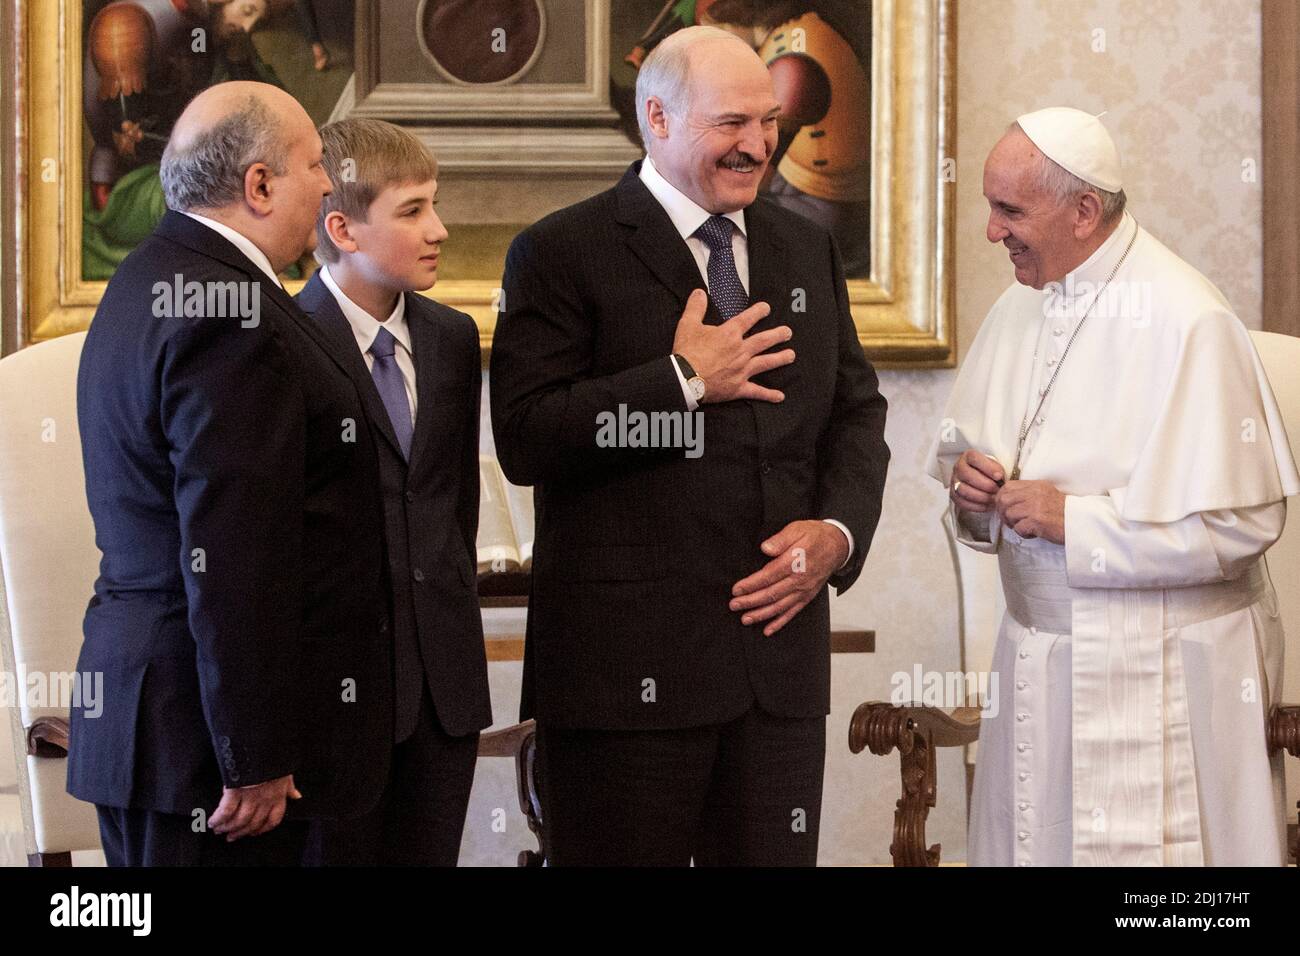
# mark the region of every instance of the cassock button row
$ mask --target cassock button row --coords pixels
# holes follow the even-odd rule
[[[1027,713],[1022,712],[1017,714],[1016,718],[1018,722],[1023,722],[1028,719],[1030,715]]]
[[[1027,811],[1030,806],[1028,802],[1023,801],[1018,804],[1018,808],[1022,811]]]
[[[1030,655],[1027,650],[1021,650],[1018,655],[1020,659],[1028,659]]]
[[[1062,335],[1064,332],[1064,328],[1058,326],[1053,329],[1053,335],[1058,336]]]
[[[1048,367],[1053,367],[1057,363],[1058,359],[1055,357],[1051,357],[1047,362]]]
[[[1016,689],[1022,690],[1027,687],[1027,681],[1023,680],[1017,680],[1016,685]]]
[[[1045,417],[1039,416],[1036,420],[1036,425],[1043,426],[1045,423]]]
[[[1038,393],[1041,396],[1045,396],[1047,392],[1046,386],[1039,388]]]
[[[1031,626],[1029,629],[1030,634],[1035,636],[1038,632],[1036,626]]]
[[[1030,834],[1026,831],[1019,831],[1017,835],[1019,840],[1023,842],[1029,839]]]
[[[1028,779],[1030,775],[1028,772],[1023,772],[1023,771],[1018,774],[1018,779],[1022,782]]]
[[[1023,753],[1028,749],[1028,745],[1024,743],[1018,743],[1017,746],[1017,751]]]

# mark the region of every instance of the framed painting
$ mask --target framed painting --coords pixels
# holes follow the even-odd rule
[[[440,165],[440,211],[450,231],[434,296],[475,316],[485,350],[490,350],[504,251],[519,229],[554,210],[610,187],[641,154],[632,100],[637,68],[652,48],[672,31],[694,23],[712,23],[739,35],[762,57],[787,96],[780,148],[764,188],[773,200],[821,222],[835,234],[845,263],[855,321],[867,353],[882,367],[934,367],[954,364],[953,247],[955,16],[952,0],[379,0],[4,0],[14,7],[19,85],[18,167],[14,180],[20,246],[17,339],[22,345],[87,327],[111,271],[162,215],[156,165],[171,124],[189,97],[209,83],[246,76],[276,82],[298,98],[317,122],[361,114],[409,126],[437,152]],[[291,290],[313,265],[306,260],[287,276]]]

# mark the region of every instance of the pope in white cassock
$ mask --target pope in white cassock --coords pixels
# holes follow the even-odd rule
[[[1276,404],[1247,331],[1215,286],[1146,231],[1126,212],[1118,152],[1099,119],[1074,109],[1052,108],[1021,116],[992,150],[984,170],[984,193],[990,205],[987,238],[1008,248],[1017,280],[992,306],[958,375],[927,470],[949,488],[954,535],[966,546],[997,554],[1007,607],[994,652],[999,710],[982,723],[971,810],[968,860],[975,865],[1283,865],[1286,856],[1281,755],[1267,754],[1265,719],[1281,692],[1283,631],[1263,554],[1283,531],[1286,496],[1300,493],[1300,480]]]

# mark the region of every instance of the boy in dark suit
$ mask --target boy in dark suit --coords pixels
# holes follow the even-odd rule
[[[482,367],[477,328],[470,317],[417,294],[435,284],[440,246],[448,235],[434,208],[438,189],[436,160],[416,138],[393,124],[356,118],[323,127],[324,165],[335,187],[317,220],[319,269],[297,298],[301,307],[349,353],[349,371],[363,395],[367,419],[376,433],[385,521],[392,619],[395,720],[390,774],[380,802],[361,820],[322,823],[314,829],[308,859],[315,863],[456,865],[481,731],[492,722],[476,580],[476,543],[479,499],[478,444]]]

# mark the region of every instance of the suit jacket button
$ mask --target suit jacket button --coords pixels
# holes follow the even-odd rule
[[[421,569],[415,568],[412,573],[413,578],[417,582],[423,582],[424,578],[424,574]]]
[[[769,474],[771,470],[771,466],[769,462],[763,461],[761,464],[761,473],[765,475]]]
[[[405,492],[405,498],[407,502],[413,502],[415,499],[415,493],[409,490]]]
[[[389,622],[387,617],[380,617],[378,628],[380,633],[388,633],[389,627]]]

